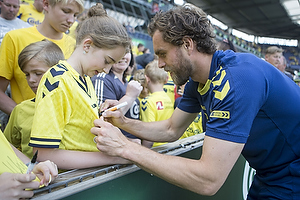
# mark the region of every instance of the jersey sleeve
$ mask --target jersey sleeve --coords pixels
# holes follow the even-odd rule
[[[98,106],[100,106],[106,99],[119,100],[117,99],[116,90],[113,81],[108,74],[103,73],[93,77],[92,80],[95,90],[97,98]]]
[[[18,111],[19,106],[17,105],[13,110],[10,116],[9,121],[3,133],[4,133],[5,136],[10,143],[17,148],[20,148],[21,144],[21,134],[17,124],[18,122]]]
[[[241,72],[237,67],[229,69],[222,69],[222,67],[211,82],[212,91],[210,99],[211,103],[209,108],[209,118],[206,127],[206,135],[217,138],[239,143],[246,143],[248,137],[254,120],[266,97],[266,91],[263,74],[261,72],[251,69],[251,67],[247,68],[248,71],[245,70]],[[254,80],[253,77],[257,77]]]
[[[8,80],[11,80],[14,74],[14,68],[15,62],[14,64],[15,58],[16,57],[17,57],[14,43],[8,32],[4,37],[1,44],[0,49],[0,64],[1,62],[0,69],[0,75]]]
[[[180,102],[177,106],[179,109],[189,113],[198,113],[201,111],[201,107],[199,103],[199,100],[196,98],[194,94],[199,92],[195,89],[199,83],[190,80],[187,83],[184,90],[184,93]]]

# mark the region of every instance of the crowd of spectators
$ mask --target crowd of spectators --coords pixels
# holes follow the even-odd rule
[[[158,62],[154,53],[141,43],[135,47],[131,45],[131,52],[125,53],[129,47],[129,36],[137,36],[135,29],[128,24],[123,24],[129,34],[123,29],[121,24],[114,19],[108,17],[102,6],[98,4],[94,7],[99,10],[114,30],[109,34],[101,29],[102,23],[107,26],[106,21],[96,24],[91,20],[78,25],[76,47],[73,53],[61,51],[61,55],[65,54],[67,61],[57,60],[55,65],[51,64],[45,68],[53,67],[51,72],[44,70],[46,74],[42,80],[38,91],[33,91],[32,95],[20,100],[9,99],[14,103],[9,111],[5,110],[7,114],[16,112],[16,106],[28,99],[35,106],[32,129],[30,124],[28,133],[31,132],[31,139],[20,145],[30,146],[30,152],[25,152],[22,147],[18,146],[26,156],[31,157],[35,149],[41,152],[37,161],[53,160],[62,169],[84,168],[117,163],[126,164],[131,163],[124,159],[107,156],[98,151],[94,143],[93,134],[88,137],[82,135],[93,127],[92,121],[98,118],[98,110],[105,99],[112,100],[125,101],[131,104],[122,112],[132,115],[138,106],[138,114],[129,118],[142,120],[146,122],[162,120],[162,112],[166,113],[164,109],[169,108],[166,119],[172,115],[175,105],[175,86],[168,73],[158,67]],[[70,21],[69,26],[50,35],[45,31],[37,32],[47,24],[54,30],[55,21],[52,17],[57,9],[64,5],[57,3],[46,8],[44,21],[38,20],[32,26],[39,25],[21,30],[36,30],[37,39],[28,41],[22,33],[22,41],[27,41],[14,52],[16,56],[28,45],[46,37],[50,40],[55,41],[59,38],[69,38],[75,47],[75,39],[65,35],[75,21]],[[261,58],[268,53],[269,46],[255,44],[232,35],[215,26],[214,31],[220,43],[219,50],[230,49],[237,52],[241,51],[252,53]],[[295,71],[299,72],[299,49],[291,47],[280,47],[279,57],[284,56],[278,64],[284,64],[284,69],[293,66]],[[143,70],[142,76],[145,86],[149,91],[143,99],[138,99],[141,91],[141,83],[137,84],[137,81],[127,81],[127,67]],[[198,128],[189,127],[186,131],[187,136],[201,132],[206,129],[202,124],[202,113],[200,112],[193,122]],[[96,76],[92,73],[94,65],[93,61],[97,62],[96,58],[98,54],[102,57],[102,48],[109,54],[103,61],[101,70],[106,73],[100,73]],[[8,84],[12,82],[12,78],[5,74],[2,67],[2,83],[1,90],[3,97]],[[83,10],[82,0],[78,2],[67,1],[68,5],[73,3],[75,16]],[[94,31],[94,36],[107,34],[107,44],[99,38],[94,39],[83,37]],[[7,34],[3,41],[0,52],[5,52],[10,44],[7,39],[14,31]],[[8,7],[15,7],[15,14],[11,20],[16,19],[18,5],[7,5],[9,0],[5,0],[1,5]],[[92,105],[91,109],[86,115],[82,116],[81,107]],[[72,123],[64,124],[65,113],[76,113],[69,116]],[[147,147],[152,147],[152,142],[142,139],[140,143]],[[97,17],[95,10],[91,9],[87,18]],[[141,139],[126,132],[122,131],[125,136],[132,139]],[[116,46],[112,46],[109,40],[109,36],[114,34],[118,38],[112,39]],[[88,156],[84,165],[76,158]],[[71,139],[66,136],[73,132],[81,133]],[[59,77],[63,77],[66,83],[55,84]],[[22,75],[24,74],[19,69],[16,60],[12,67],[16,67]],[[72,75],[67,73],[79,74],[78,79],[73,79]],[[3,60],[8,60],[8,56],[2,53]],[[53,173],[56,177],[57,166],[50,164],[56,168]],[[53,133],[64,133],[64,135],[57,135],[53,136]],[[94,162],[95,158],[100,158],[101,162]],[[136,60],[136,66],[129,63]],[[86,27],[96,27],[88,31]],[[77,126],[79,118],[82,126]],[[106,47],[94,45],[100,43]],[[53,84],[49,84],[48,80],[53,80]],[[41,134],[41,125],[45,131]],[[71,48],[62,46],[63,50]],[[266,55],[265,60],[271,63]],[[92,77],[93,82],[85,75]],[[69,105],[64,102],[75,102]],[[156,116],[151,120],[149,115]],[[61,157],[67,157],[62,162]],[[71,92],[64,97],[67,91]],[[84,87],[85,93],[81,92]],[[153,5],[158,4],[153,1]],[[122,54],[126,54],[121,59]],[[88,57],[90,62],[86,62]],[[13,139],[8,141],[13,143]],[[23,88],[21,90],[27,93]],[[98,98],[96,101],[96,93]]]

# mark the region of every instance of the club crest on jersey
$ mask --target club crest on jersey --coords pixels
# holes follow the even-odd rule
[[[157,110],[163,110],[164,109],[162,101],[158,101],[157,103],[156,101],[156,106]]]

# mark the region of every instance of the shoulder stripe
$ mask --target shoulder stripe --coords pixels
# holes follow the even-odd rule
[[[59,145],[41,145],[29,143],[29,146],[33,147],[44,148],[59,148]]]
[[[174,83],[167,82],[167,83],[163,85],[167,86],[166,85],[170,86],[174,86]]]
[[[104,81],[99,78],[96,78],[94,82],[94,85],[97,98],[98,106],[100,106],[103,102],[103,89]]]
[[[50,72],[53,78],[54,77],[64,74],[63,73],[66,71],[58,71],[54,68],[52,68],[51,67]],[[58,65],[58,67],[59,67],[59,66]]]
[[[59,81],[56,82],[52,84],[49,82],[48,78],[46,78],[45,82],[45,86],[49,92],[50,92],[58,87],[59,83]]]
[[[33,147],[50,148],[59,148],[59,145],[61,141],[60,139],[52,139],[42,138],[30,137],[30,139],[29,146]]]
[[[68,69],[64,66],[66,65],[60,64],[55,65],[59,68],[64,69],[62,70],[68,71]]]
[[[105,78],[105,77],[107,74],[103,72],[99,74],[98,73],[98,77],[102,77]]]
[[[42,138],[30,137],[30,140],[36,141],[40,141],[53,142],[59,142],[62,140],[58,139],[52,139]]]
[[[85,86],[87,89],[87,84],[83,78],[81,77],[83,76],[79,76],[80,81],[82,81],[82,82]]]

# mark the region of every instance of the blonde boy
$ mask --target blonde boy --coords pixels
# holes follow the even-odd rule
[[[168,81],[168,73],[162,69],[158,67],[158,60],[154,60],[147,65],[145,69],[146,86],[151,94],[146,97],[141,101],[140,112],[140,117],[142,121],[148,122],[155,121],[159,121],[167,119],[171,116],[174,110],[174,105],[169,97],[163,89],[164,84]],[[153,147],[160,144],[154,143]]]
[[[36,93],[39,83],[44,73],[51,67],[59,62],[59,60],[64,60],[64,56],[62,51],[56,44],[52,42],[47,40],[43,40],[29,45],[23,49],[19,56],[18,61],[20,68],[25,74],[27,82],[30,87],[34,93]],[[25,154],[27,157],[31,158],[33,154],[32,147],[28,146],[30,139],[30,135],[33,119],[35,108],[35,98],[33,98],[22,102],[15,107],[12,112],[8,123],[4,131],[4,134],[9,142]]]

